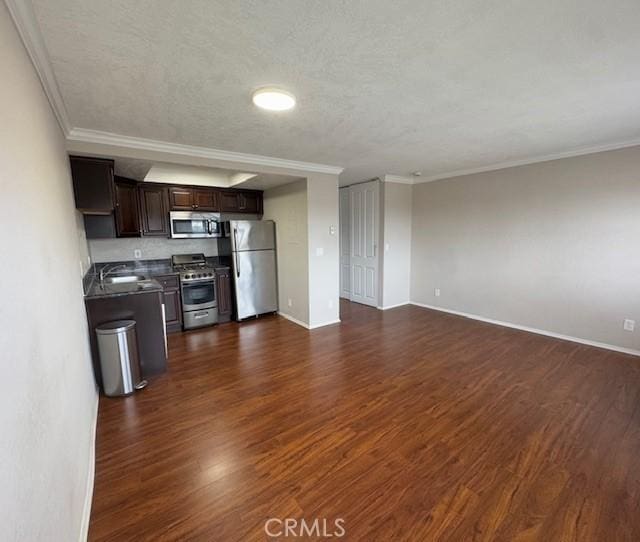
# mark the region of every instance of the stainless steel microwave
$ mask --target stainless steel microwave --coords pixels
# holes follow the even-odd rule
[[[215,238],[224,236],[224,222],[220,221],[220,215],[217,213],[209,213],[185,211],[172,211],[170,214],[170,222],[171,238]]]

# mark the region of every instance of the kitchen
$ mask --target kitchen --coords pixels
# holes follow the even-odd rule
[[[111,322],[135,321],[135,340],[139,363],[139,381],[144,382],[167,370],[167,334],[198,329],[273,313],[278,311],[275,241],[275,223],[270,220],[262,220],[263,192],[258,190],[139,181],[115,174],[115,160],[81,156],[70,156],[76,209],[82,213],[92,263],[83,279],[94,372],[97,384],[106,392],[102,375],[105,361],[101,362],[100,327]],[[124,395],[121,390],[109,390],[108,395]],[[245,180],[255,176],[243,173]]]

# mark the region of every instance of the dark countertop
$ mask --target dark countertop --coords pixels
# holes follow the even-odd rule
[[[170,259],[162,259],[158,260],[138,260],[95,263],[87,273],[84,279],[85,299],[104,297],[111,297],[124,295],[137,294],[163,290],[161,284],[154,280],[153,277],[168,275],[178,275],[179,273],[173,269]],[[114,268],[118,266],[122,266],[107,276],[112,277],[131,275],[143,275],[146,280],[137,282],[116,284],[105,284],[102,289],[99,283],[99,271],[105,267]],[[207,258],[207,263],[216,268],[229,268],[229,266],[220,262],[217,257]]]
[[[85,299],[89,299],[120,296],[153,292],[160,292],[164,290],[161,284],[147,275],[145,275],[145,280],[133,282],[116,284],[104,284],[104,288],[100,286],[100,282],[98,278],[94,280],[85,295]],[[117,276],[120,274],[110,274],[109,277]],[[131,273],[123,273],[127,275]]]

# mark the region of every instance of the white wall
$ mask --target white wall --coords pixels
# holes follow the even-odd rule
[[[0,181],[5,204],[1,215],[0,240],[2,255],[0,262],[0,353],[0,481],[0,540],[17,541],[56,540],[73,541],[81,538],[87,491],[93,479],[94,424],[96,416],[97,398],[91,366],[81,283],[81,265],[86,266],[86,246],[76,220],[69,169],[63,138],[36,74],[12,23],[4,3],[0,3],[0,155]]]
[[[309,275],[309,326],[316,327],[339,321],[339,204],[338,175],[316,174],[307,176],[308,241]]]
[[[412,233],[412,185],[396,183],[385,181],[382,185],[382,192],[381,196],[382,204],[381,220],[382,226],[382,271],[381,275],[382,293],[382,308],[388,308],[410,302],[411,241]]]
[[[268,190],[264,192],[264,213],[263,218],[274,220],[276,224],[279,306],[280,313],[307,325],[309,324],[309,277],[307,199],[307,180],[302,180]]]
[[[626,149],[467,176],[414,186],[411,285],[412,301],[569,336],[636,350],[640,349],[640,147]],[[623,331],[624,318],[635,319],[637,327],[635,334]],[[441,297],[434,297],[434,288],[441,288]]]

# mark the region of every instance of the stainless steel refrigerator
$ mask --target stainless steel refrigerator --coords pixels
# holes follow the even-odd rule
[[[229,234],[231,245],[231,250],[234,290],[238,320],[278,310],[276,255],[275,236],[275,223],[270,220],[234,220],[229,222]]]

